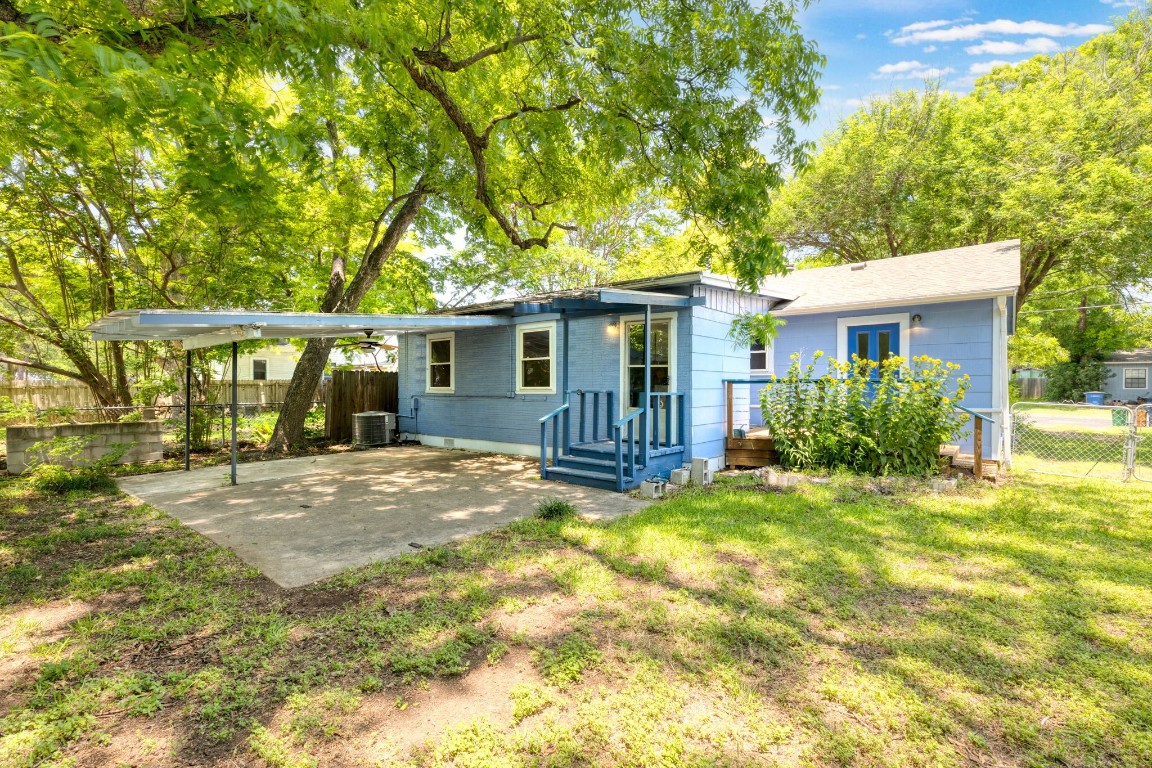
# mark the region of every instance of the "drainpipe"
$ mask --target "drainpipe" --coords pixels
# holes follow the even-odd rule
[[[999,375],[993,377],[996,384],[1000,413],[1000,458],[1004,466],[1010,469],[1012,461],[1011,446],[1011,435],[1012,429],[1007,392],[1008,386],[1007,339],[1008,335],[1007,297],[1000,296],[996,298],[996,315],[998,323],[996,347],[994,361],[994,369]]]

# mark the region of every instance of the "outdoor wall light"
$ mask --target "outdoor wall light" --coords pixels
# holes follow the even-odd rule
[[[914,314],[911,318],[911,322],[912,326],[919,326],[922,321],[922,316],[919,314]]]
[[[607,334],[610,336],[616,336],[619,332],[619,322],[610,322],[606,327]]]

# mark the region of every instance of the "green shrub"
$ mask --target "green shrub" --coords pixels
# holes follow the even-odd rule
[[[955,410],[970,385],[967,376],[954,377],[959,366],[923,355],[909,360],[895,355],[881,364],[855,357],[851,363],[828,359],[828,374],[816,377],[814,363],[803,367],[797,354],[784,377],[775,377],[761,393],[762,413],[783,465],[793,469],[842,468],[866,474],[926,475],[937,472],[939,447],[954,437],[967,418]],[[814,353],[814,362],[824,356],[822,352]]]
[[[6,396],[0,398],[0,426],[12,426],[30,424],[34,423],[36,418],[36,407],[29,401],[25,400],[17,402]]]
[[[90,436],[58,437],[32,444],[27,453],[30,467],[29,482],[35,490],[50,493],[65,493],[71,491],[115,491],[115,484],[109,474],[110,467],[122,458],[133,445],[128,443],[110,445],[101,457],[92,461],[82,461],[80,455],[92,440]]]
[[[570,502],[564,499],[558,498],[548,498],[540,501],[537,506],[536,511],[536,516],[545,520],[556,520],[574,516],[577,511],[575,506]]]

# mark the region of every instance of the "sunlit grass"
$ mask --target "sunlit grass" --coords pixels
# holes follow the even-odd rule
[[[1152,757],[1152,486],[1022,475],[1005,487],[971,484],[937,495],[918,483],[840,477],[781,493],[760,488],[749,476],[685,492],[608,525],[569,517],[524,520],[498,532],[346,572],[315,588],[271,592],[236,558],[155,511],[112,496],[40,497],[16,481],[0,484],[2,528],[0,659],[29,665],[15,692],[17,704],[0,721],[0,765],[61,766],[93,754],[112,725],[162,719],[182,734],[194,765],[236,760],[288,766],[328,764],[335,745],[366,760],[417,766],[589,765],[1144,766]],[[508,675],[503,707],[461,706],[473,716],[427,727],[425,744],[399,754],[376,752],[366,712],[409,713],[409,702],[432,681],[481,673]],[[537,635],[501,630],[496,619],[556,605],[574,610]],[[79,615],[44,635],[52,611],[66,604]]]

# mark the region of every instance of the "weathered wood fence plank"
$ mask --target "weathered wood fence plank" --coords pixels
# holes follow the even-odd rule
[[[394,413],[398,412],[398,374],[394,372],[356,371],[338,371],[334,372],[328,386],[325,409],[325,437],[331,440],[340,441],[353,439],[353,414],[366,411],[384,411]]]

